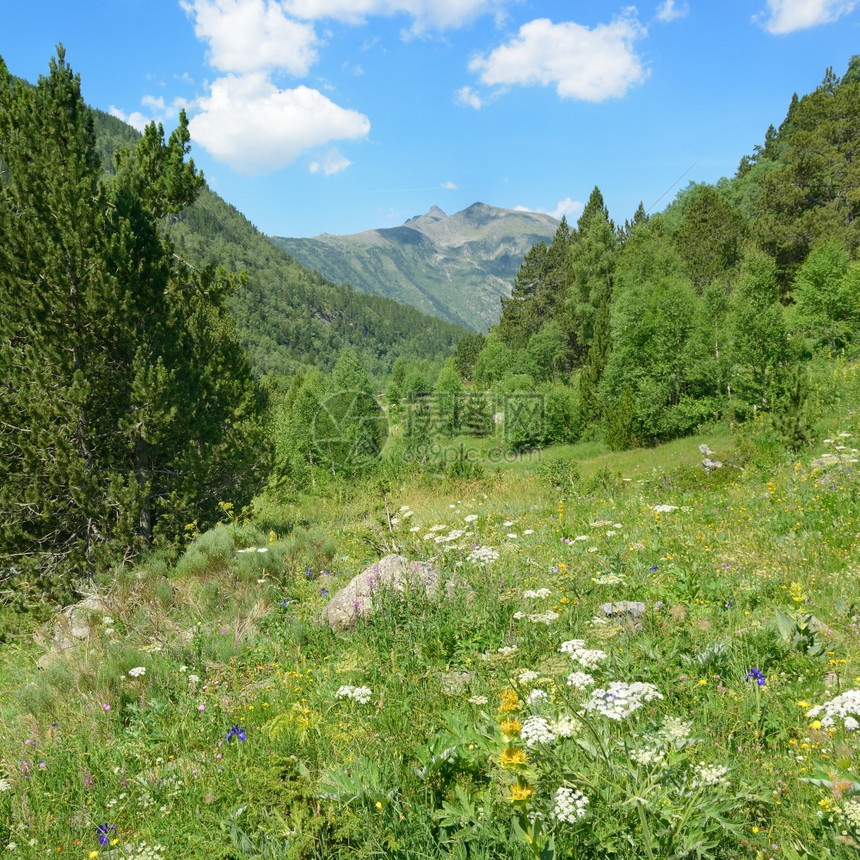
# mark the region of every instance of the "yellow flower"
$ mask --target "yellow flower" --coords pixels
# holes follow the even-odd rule
[[[757,826],[753,826],[755,827],[752,827],[752,832],[753,834],[757,834],[759,832],[759,828]]]
[[[95,860],[95,858],[98,858],[99,854],[100,853],[96,850],[89,852],[89,856],[90,860]]]
[[[520,701],[518,695],[513,689],[507,688],[500,693],[500,705],[498,709],[498,713],[510,713],[519,709],[520,705]]]
[[[801,583],[797,582],[792,582],[789,587],[790,596],[793,601],[798,604],[803,603],[806,599],[806,597],[803,593],[803,589]]]
[[[503,721],[500,725],[502,732],[506,735],[510,737],[519,735],[521,728],[521,723],[517,720],[513,718],[510,718]]]
[[[816,730],[820,729],[822,725],[820,720],[815,720],[810,724],[810,728]]]
[[[798,706],[804,709],[809,709],[810,706],[808,702],[804,700],[801,700],[797,702]]]
[[[534,791],[533,787],[526,785],[521,785],[518,783],[511,786],[511,802],[513,803],[526,800],[532,795]]]
[[[524,749],[510,747],[506,747],[500,757],[499,762],[502,767],[517,767],[525,764],[528,760],[528,755]]]
[[[699,686],[706,686],[708,682],[707,681],[706,679],[701,679],[698,683]]]
[[[381,801],[377,801],[375,805],[378,810],[381,810],[383,807]]]

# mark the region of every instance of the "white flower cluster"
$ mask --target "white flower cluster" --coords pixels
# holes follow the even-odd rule
[[[706,765],[703,761],[696,767],[696,773],[693,783],[694,788],[722,785],[728,785],[728,767],[724,765]]]
[[[188,683],[194,686],[200,683],[200,677],[195,674],[189,674],[187,677]]]
[[[549,624],[558,619],[559,615],[556,611],[549,610],[543,613],[527,614],[521,611],[514,613],[513,618],[517,620],[525,618],[533,623],[538,623]]]
[[[539,673],[533,670],[524,670],[518,677],[518,682],[523,685],[532,683],[540,677]]]
[[[653,511],[661,513],[671,512],[677,510],[678,506],[671,505],[665,504],[657,504],[653,506]]]
[[[558,821],[572,824],[577,822],[585,816],[589,800],[583,793],[575,789],[567,787],[560,787],[555,793],[551,816]]]
[[[622,575],[611,573],[591,579],[595,584],[602,585],[613,585],[625,582],[625,579]]]
[[[642,766],[647,766],[661,762],[665,758],[666,752],[658,748],[645,747],[636,749],[630,751],[630,758],[636,763]]]
[[[520,736],[527,747],[532,747],[539,743],[546,744],[552,744],[556,739],[556,734],[553,730],[549,720],[543,717],[537,716],[530,716],[524,720],[520,732]]]
[[[239,549],[235,551],[240,554],[245,553],[265,553],[269,551],[267,547],[258,548],[254,547],[248,547],[250,548]]]
[[[372,696],[372,692],[367,686],[356,687],[348,685],[343,685],[337,690],[336,699],[344,699],[348,698],[353,700],[360,704],[367,704]]]
[[[549,701],[549,695],[545,690],[537,688],[531,691],[526,697],[526,704],[531,705],[539,705]]]
[[[613,681],[606,689],[600,688],[593,690],[589,701],[585,703],[584,708],[589,711],[595,710],[609,718],[619,721],[629,716],[645,703],[657,699],[663,699],[656,686],[646,682],[629,682]]]
[[[683,743],[690,738],[690,734],[692,727],[692,722],[687,722],[680,718],[674,717],[666,717],[663,722],[663,726],[660,733],[665,740],[675,745],[686,745]]]
[[[536,590],[527,590],[523,592],[523,599],[547,599],[552,593],[550,589],[544,587]]]
[[[565,738],[570,738],[579,732],[581,725],[579,721],[574,716],[565,714],[557,718],[551,725],[552,730],[558,737]]]
[[[463,518],[466,523],[470,523],[475,521],[479,518],[477,514],[470,514]]]
[[[165,847],[159,844],[154,845],[150,845],[142,841],[136,844],[134,843],[127,843],[124,847],[124,856],[130,860],[163,860]]]
[[[855,831],[860,830],[860,799],[855,797],[846,801],[841,811],[841,815],[845,822]]]
[[[469,698],[468,702],[475,705],[484,705],[488,704],[488,697],[483,695],[476,695]]]
[[[564,642],[560,647],[560,652],[570,654],[572,659],[579,663],[585,669],[594,669],[603,661],[608,657],[607,653],[599,649],[586,649],[584,640],[575,639]]]
[[[5,792],[11,790],[12,786],[11,782],[4,778],[0,778],[0,792]]]
[[[146,672],[146,668],[142,666],[138,666],[133,668],[129,670],[128,675],[133,678],[142,677]]]
[[[499,552],[493,548],[488,546],[481,546],[473,549],[465,559],[469,562],[484,565],[489,564],[499,559]]]
[[[567,685],[577,690],[582,690],[594,684],[595,680],[592,675],[581,671],[577,671],[570,674],[567,679]]]
[[[823,713],[821,720],[822,726],[826,728],[833,727],[835,718],[841,718],[846,729],[850,731],[856,730],[860,724],[857,719],[860,714],[860,690],[850,690],[837,696],[825,704],[813,707],[807,713],[808,717],[814,718]]]
[[[456,540],[463,536],[465,532],[459,529],[452,529],[446,536],[438,535],[433,538],[435,543],[444,543]]]

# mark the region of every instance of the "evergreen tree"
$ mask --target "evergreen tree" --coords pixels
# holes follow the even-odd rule
[[[130,553],[157,533],[174,537],[189,521],[212,522],[219,516],[219,501],[247,502],[261,473],[260,397],[224,306],[235,282],[210,268],[194,272],[179,259],[161,229],[165,215],[177,213],[195,198],[203,179],[186,159],[189,139],[185,117],[166,143],[161,128],[151,125],[134,151],[123,151],[116,159],[114,176],[105,180],[95,145],[92,114],[81,98],[79,77],[71,72],[62,47],[35,88],[13,83],[0,60],[0,413],[0,562],[21,571],[45,593],[62,594],[73,580]]]

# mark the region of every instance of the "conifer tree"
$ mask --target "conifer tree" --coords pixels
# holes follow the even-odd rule
[[[71,582],[133,552],[157,533],[174,537],[189,521],[214,522],[222,500],[244,503],[262,466],[257,418],[261,402],[224,304],[235,283],[214,269],[194,271],[180,261],[162,231],[163,218],[192,202],[203,180],[186,157],[189,139],[185,117],[166,143],[161,128],[151,124],[137,148],[118,155],[114,177],[105,179],[95,147],[92,117],[61,47],[35,89],[13,81],[0,60],[0,369],[0,567],[13,568],[44,593],[63,594]]]

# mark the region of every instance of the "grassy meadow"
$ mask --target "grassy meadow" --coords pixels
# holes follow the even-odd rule
[[[810,444],[788,453],[766,419],[652,449],[609,454],[598,443],[554,449],[479,470],[470,478],[404,472],[384,485],[372,480],[293,504],[259,501],[254,512],[193,536],[179,558],[154,555],[96,581],[105,609],[91,614],[89,637],[77,650],[50,660],[20,618],[3,618],[0,672],[0,852],[2,856],[169,860],[173,858],[512,858],[849,858],[860,848],[860,506],[856,448],[860,446],[860,373],[856,366],[832,365],[822,372],[808,407]],[[454,587],[433,600],[413,591],[375,594],[373,614],[359,618],[354,630],[334,634],[319,618],[335,591],[394,547],[409,559],[434,561]],[[642,618],[600,613],[602,603],[643,602]],[[708,444],[725,466],[708,474],[701,469],[699,444]]]

